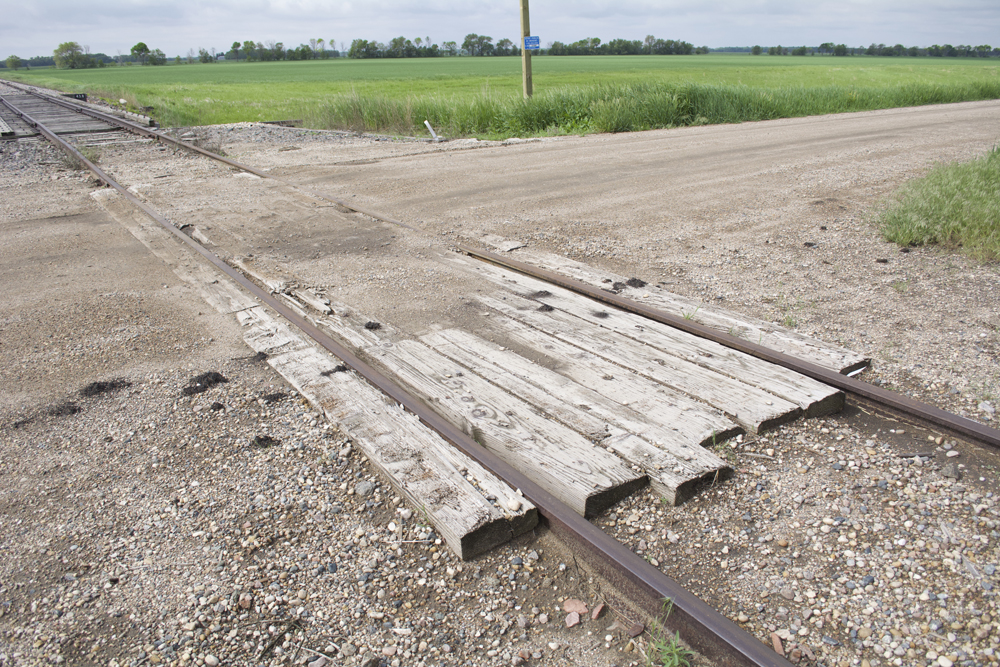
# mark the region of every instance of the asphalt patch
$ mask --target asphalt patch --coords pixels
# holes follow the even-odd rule
[[[93,382],[84,387],[79,393],[83,397],[94,397],[102,394],[114,392],[129,387],[131,383],[123,379],[116,379],[108,381],[99,381]]]
[[[348,371],[350,369],[345,365],[341,364],[331,369],[321,372],[321,375],[325,377],[329,377],[334,374]]]
[[[267,435],[256,435],[250,442],[250,447],[261,448],[268,448],[274,446],[279,445],[280,441]]]
[[[633,288],[641,288],[646,286],[647,284],[646,282],[636,277],[632,277],[626,281],[626,285]]]
[[[217,372],[211,371],[199,375],[192,379],[187,386],[182,389],[182,395],[187,396],[203,393],[215,385],[229,382],[224,376]]]
[[[535,299],[548,297],[552,296],[552,293],[546,290],[541,290],[532,294],[529,298]]]
[[[377,322],[373,321],[369,321],[363,326],[367,330],[372,330],[372,331],[381,329],[381,324]]]
[[[264,395],[262,398],[266,404],[272,404],[282,399],[287,397],[287,394],[279,392]]]
[[[543,304],[539,306],[537,310],[541,312],[550,312],[554,310],[555,309],[551,306],[547,304]]]
[[[79,406],[72,402],[65,402],[60,404],[50,407],[47,412],[48,415],[57,417],[62,416],[67,416],[79,413],[83,410]]]

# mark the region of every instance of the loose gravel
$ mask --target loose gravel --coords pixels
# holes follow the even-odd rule
[[[472,562],[458,563],[415,508],[405,506],[344,437],[248,350],[246,358],[215,357],[213,365],[173,363],[119,377],[93,373],[56,398],[6,406],[0,417],[0,545],[0,664],[386,665],[643,664],[649,637],[630,638],[631,623],[612,608],[595,620],[589,615],[603,601],[572,559],[543,529]],[[852,409],[842,415],[792,424],[762,436],[747,436],[716,448],[734,464],[734,476],[709,483],[687,504],[673,509],[647,491],[619,504],[596,523],[792,661],[803,665],[980,665],[1000,663],[998,482],[996,455],[959,441]],[[787,235],[735,252],[720,245],[671,263],[665,286],[772,319],[796,318],[798,327],[873,355],[877,363],[866,379],[989,423],[995,423],[995,328],[984,310],[996,270],[932,250],[887,255],[854,210],[825,226],[819,250]],[[243,124],[177,130],[241,159],[265,159],[277,169],[292,173],[321,150],[338,150],[338,159],[385,159],[430,150],[472,150],[486,142],[432,144]],[[0,223],[85,209],[88,178],[64,166],[43,143],[0,144]],[[888,346],[893,322],[873,315],[860,326],[838,312],[834,292],[877,282],[899,294],[899,318],[924,322],[913,348]],[[645,256],[629,241],[612,238],[604,244],[540,228],[529,241],[573,256],[642,271]],[[863,268],[827,277],[833,316],[794,301],[796,289],[819,274],[829,248]],[[214,178],[234,180],[230,172],[178,154],[164,174],[188,164],[196,169],[185,191],[192,197]],[[102,149],[123,176],[150,168],[127,160],[134,147]],[[183,206],[215,211],[226,207],[206,192]],[[199,375],[216,372],[227,380],[186,395]],[[761,279],[773,266],[788,266],[785,285]],[[122,380],[111,390],[83,397],[90,382]],[[955,303],[971,304],[961,327],[946,312]],[[966,274],[972,293],[956,292],[955,273]],[[877,315],[887,307],[872,290],[867,301]],[[259,187],[249,178],[239,188]]]

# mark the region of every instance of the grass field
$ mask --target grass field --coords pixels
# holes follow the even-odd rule
[[[996,147],[982,158],[970,162],[936,167],[924,177],[907,183],[897,194],[895,203],[879,216],[878,223],[886,238],[903,246],[937,244],[961,251],[979,260],[986,261],[1000,260],[1000,147]]]
[[[77,70],[43,70],[4,72],[5,77],[74,92],[86,92],[113,100],[124,98],[136,107],[153,107],[153,114],[163,125],[187,125],[302,118],[309,127],[423,135],[425,118],[447,136],[471,135],[484,137],[636,130],[694,124],[734,122],[957,101],[1000,98],[1000,62],[974,59],[833,57],[776,57],[724,54],[698,56],[534,57],[535,98],[529,104],[522,101],[519,57],[312,61],[260,63],[234,62]]]

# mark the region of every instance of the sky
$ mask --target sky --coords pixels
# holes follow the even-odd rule
[[[34,0],[9,3],[0,16],[0,59],[14,54],[24,58],[50,54],[62,42],[73,41],[89,47],[91,53],[126,54],[139,41],[172,57],[202,48],[226,51],[234,41],[281,42],[291,48],[317,37],[346,47],[356,37],[385,43],[397,36],[429,38],[435,43],[462,41],[469,32],[518,42],[520,26],[519,0]],[[934,44],[1000,45],[1000,2],[996,0],[835,0],[823,2],[792,0],[534,0],[530,3],[531,33],[539,36],[543,46],[554,41],[571,42],[587,37],[641,39],[647,35],[690,42],[697,46],[816,46],[824,42],[843,43],[853,47],[877,43],[928,46]]]

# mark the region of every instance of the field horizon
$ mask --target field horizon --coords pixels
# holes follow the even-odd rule
[[[70,70],[53,69],[3,72],[4,78],[74,93],[85,93],[115,102],[124,98],[133,109],[152,107],[151,113],[164,127],[297,119],[308,127],[425,135],[424,118],[451,136],[504,136],[618,131],[865,110],[932,103],[1000,98],[1000,64],[987,59],[786,56],[778,57],[718,53],[687,56],[545,56],[533,58],[534,100],[522,101],[520,57],[288,61],[199,63]]]

